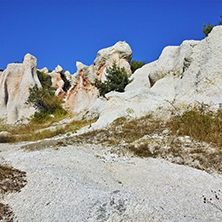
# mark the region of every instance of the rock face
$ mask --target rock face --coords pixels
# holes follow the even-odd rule
[[[124,67],[129,75],[131,74],[130,63],[132,56],[132,51],[129,45],[125,42],[117,42],[114,46],[100,50],[98,53],[93,65],[87,66],[78,61],[76,64],[77,68],[77,72],[73,75],[71,87],[68,92],[65,103],[65,107],[75,112],[83,111],[88,109],[94,104],[96,100],[98,95],[98,91],[92,84],[97,79],[104,81],[105,80],[106,68],[112,66],[113,62],[116,62],[117,66]]]
[[[26,101],[29,95],[29,88],[34,86],[36,83],[40,88],[41,85],[38,79],[36,70],[37,64],[37,59],[33,56],[27,53],[22,64],[9,64],[6,69],[0,76],[0,116],[7,119],[7,123],[12,123],[23,118],[27,118],[34,113],[34,108],[30,107],[31,106],[25,104]]]
[[[111,92],[105,96],[108,98],[101,106],[101,101],[90,108],[88,116],[97,114],[100,117],[94,127],[102,127],[119,117],[129,115],[135,117],[139,117],[151,113],[158,117],[165,118],[169,118],[172,112],[185,110],[191,106],[199,105],[203,103],[209,105],[212,109],[219,108],[222,102],[222,51],[222,26],[217,26],[212,31],[207,38],[201,41],[185,41],[179,46],[170,46],[165,48],[158,60],[144,66],[136,71],[132,76],[133,80],[126,88],[125,93]]]
[[[76,63],[77,68],[77,72],[75,73],[73,77],[71,86],[68,92],[67,91],[67,95],[65,103],[65,107],[71,110],[71,111],[78,112],[85,110],[87,110],[96,100],[98,93],[97,89],[90,83],[95,81],[96,76],[94,72],[93,71],[93,66],[89,66],[89,67],[79,62]]]

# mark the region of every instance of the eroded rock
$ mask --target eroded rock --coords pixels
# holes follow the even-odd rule
[[[24,58],[23,63],[19,64],[15,63],[9,64],[0,77],[0,116],[7,119],[7,123],[14,123],[15,121],[30,117],[34,113],[35,109],[31,106],[26,104],[25,103],[29,95],[29,88],[34,86],[36,83],[38,87],[42,87],[37,76],[36,68],[37,66],[37,59],[30,54],[26,54]]]
[[[117,42],[114,46],[103,49],[99,51],[93,65],[87,66],[78,61],[76,64],[77,68],[77,72],[73,75],[71,87],[68,92],[65,103],[65,107],[75,112],[85,111],[92,107],[96,100],[98,96],[98,91],[93,84],[96,79],[103,81],[105,80],[106,71],[106,67],[111,67],[114,62],[120,67],[124,67],[129,75],[131,74],[130,61],[132,57],[132,51],[129,45],[125,42]]]

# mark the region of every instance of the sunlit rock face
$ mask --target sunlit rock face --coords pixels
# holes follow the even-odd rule
[[[208,36],[201,41],[196,41],[192,40],[183,42],[180,46],[169,46],[164,49],[158,60],[144,66],[136,71],[132,76],[133,81],[127,86],[124,93],[112,92],[106,95],[107,101],[98,100],[90,109],[88,116],[96,112],[100,118],[94,126],[101,127],[108,124],[118,117],[129,115],[135,117],[140,117],[151,113],[155,116],[165,119],[170,118],[171,114],[177,112],[181,113],[190,107],[203,105],[207,105],[210,109],[215,110],[221,106],[222,102],[222,30],[222,26],[216,26]]]
[[[29,105],[25,104],[26,101],[29,95],[29,88],[37,84],[37,86],[41,87],[41,85],[38,78],[36,69],[37,65],[37,59],[33,56],[27,53],[24,58],[23,63],[16,63],[8,64],[7,68],[0,76],[0,114],[1,118],[6,118],[8,123],[13,123],[19,120],[30,117],[35,111],[33,107]]]
[[[98,96],[98,91],[93,84],[96,79],[104,81],[107,67],[111,67],[114,62],[120,67],[124,67],[129,75],[131,74],[130,62],[132,57],[132,51],[129,45],[125,42],[117,42],[114,46],[100,50],[98,53],[93,65],[87,66],[78,61],[76,64],[77,68],[77,72],[73,75],[72,80],[71,86],[68,92],[66,97],[64,106],[72,111],[77,112],[83,111],[89,109],[95,102]]]
[[[55,90],[55,95],[61,99],[63,99],[65,96],[65,91],[63,90],[64,84],[64,82],[61,75],[62,75],[63,71],[63,69],[59,64],[55,69],[55,70],[50,73],[47,74],[51,77],[52,87],[55,88],[56,92]]]

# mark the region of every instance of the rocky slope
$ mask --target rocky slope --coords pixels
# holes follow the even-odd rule
[[[0,144],[2,159],[2,163],[8,163],[21,170],[26,172],[28,184],[19,193],[9,194],[5,197],[3,203],[9,205],[13,211],[15,221],[85,221],[139,221],[143,222],[152,221],[222,221],[221,197],[220,188],[221,190],[222,180],[221,176],[217,174],[211,175],[205,172],[186,166],[181,166],[174,164],[162,159],[147,158],[143,159],[129,156],[131,155],[121,156],[110,152],[110,148],[100,145],[73,142],[73,145],[63,146],[59,143],[50,145],[50,140],[44,149],[37,145],[37,150],[28,151],[28,145],[24,151],[24,144],[10,145],[4,145]]]

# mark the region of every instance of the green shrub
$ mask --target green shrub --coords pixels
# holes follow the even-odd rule
[[[214,26],[213,26],[210,24],[208,24],[208,27],[204,22],[203,26],[203,30],[202,30],[205,35],[206,38],[208,35],[212,30]]]
[[[129,79],[129,77],[125,69],[126,68],[121,68],[117,66],[115,62],[114,62],[112,66],[113,67],[107,67],[106,72],[107,72],[106,79],[104,82],[99,81],[101,80],[96,80],[94,84],[98,89],[99,91],[100,96],[106,97],[105,96],[105,94],[111,91],[124,92],[125,86],[131,82]]]
[[[55,89],[51,87],[51,77],[46,74],[42,72],[38,72],[38,77],[41,83],[42,87],[43,88],[39,88],[36,84],[33,88],[29,88],[29,93],[30,93],[26,103],[29,104],[33,104],[33,105],[37,110],[34,115],[34,121],[39,123],[44,122],[45,122],[50,119],[50,115],[52,114],[55,116],[63,116],[67,114],[67,113],[62,107],[62,101],[58,99],[55,95]]]
[[[222,25],[222,21],[221,20],[218,22],[219,23],[214,26],[209,23],[207,27],[206,23],[203,24],[202,29],[204,30],[202,30],[205,35],[205,37],[207,37],[214,27],[218,25]],[[222,18],[222,14],[220,17]]]
[[[146,63],[147,62],[139,61],[132,60],[130,64],[131,64],[131,69],[133,74],[137,69],[138,69],[145,65]]]

